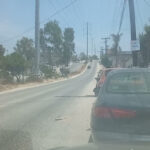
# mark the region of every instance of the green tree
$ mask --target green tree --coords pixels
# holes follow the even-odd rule
[[[107,68],[110,68],[112,66],[112,62],[110,61],[109,60],[107,55],[104,55],[101,59],[101,64]]]
[[[92,55],[91,58],[93,60],[98,60],[98,56],[96,55]]]
[[[0,44],[0,56],[4,56],[4,54],[6,50],[3,46],[3,45]]]
[[[72,61],[75,62],[79,61],[78,55],[76,53],[72,55]]]
[[[20,81],[21,75],[23,75],[25,71],[26,67],[26,62],[24,58],[19,54],[15,52],[11,54],[6,56],[5,59],[5,64],[4,62],[5,70],[10,73],[13,77],[16,77],[18,82]]]
[[[16,53],[17,53],[22,56],[23,56],[23,57],[28,63],[28,68],[32,69],[34,62],[35,51],[34,44],[32,39],[29,39],[25,37],[24,36],[21,40],[17,41],[16,46],[14,49]]]
[[[3,68],[4,56],[5,51],[6,49],[2,46],[4,45],[0,45],[0,67],[1,71]]]
[[[64,36],[63,51],[63,61],[66,66],[68,66],[69,63],[75,51],[74,36],[74,32],[73,28],[66,28],[64,32]]]
[[[121,39],[122,34],[113,34],[111,35],[113,42],[113,44],[111,49],[112,55],[116,56],[116,68],[118,64],[118,52],[121,51],[121,46],[120,48],[119,43]]]
[[[83,52],[81,52],[79,56],[80,58],[80,60],[87,60],[87,55]]]
[[[139,39],[140,37],[140,48],[141,46],[140,50],[141,48],[141,52],[143,59],[143,64],[141,65],[145,66],[149,66],[148,65],[150,62],[150,26],[148,25],[146,25],[144,29],[144,33],[140,34]]]
[[[57,21],[51,21],[47,23],[44,28],[44,33],[46,44],[47,49],[48,53],[49,64],[52,65],[58,65],[62,63],[62,56],[63,42],[63,38],[61,29]]]

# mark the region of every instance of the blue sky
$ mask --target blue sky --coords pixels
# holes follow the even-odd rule
[[[104,45],[103,41],[101,39],[102,37],[109,36],[113,33],[117,33],[118,30],[121,11],[122,10],[123,0],[78,0],[71,6],[53,17],[49,17],[58,10],[69,4],[73,0],[40,0],[40,18],[41,22],[46,19],[53,20],[57,20],[63,31],[65,27],[73,27],[75,31],[75,37],[76,49],[77,53],[82,51],[86,51],[86,22],[89,22],[89,54],[95,54],[92,50],[92,38],[94,44],[97,51]],[[35,0],[0,0],[0,42],[7,48],[8,52],[12,52],[14,47],[17,40],[24,36],[30,37],[34,39],[34,30],[30,30],[30,31],[23,34],[22,33],[35,26],[34,25]],[[142,32],[145,24],[149,24],[150,12],[150,5],[146,4],[144,0],[135,0],[136,21],[137,27],[137,35]],[[121,31],[123,34],[122,39],[120,44],[123,50],[130,50],[130,30],[129,13],[128,6],[127,4],[124,19]],[[109,45],[110,47],[112,43],[110,39]],[[146,0],[149,4],[150,4],[150,0]],[[40,27],[43,27],[43,22]]]

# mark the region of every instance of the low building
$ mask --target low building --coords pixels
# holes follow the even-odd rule
[[[118,55],[117,54],[117,59],[116,56],[112,55],[113,54],[108,54],[108,57],[109,59],[112,63],[112,67],[118,67],[125,68],[132,67],[133,66],[132,53],[131,51],[120,51]]]

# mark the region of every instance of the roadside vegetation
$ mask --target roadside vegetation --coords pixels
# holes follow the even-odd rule
[[[40,75],[37,77],[34,72],[35,72],[35,50],[34,43],[33,39],[31,39],[27,37],[23,37],[19,40],[17,41],[12,53],[6,54],[6,50],[4,46],[0,44],[0,83],[1,85],[6,84],[19,83],[19,84],[31,82],[41,82],[44,80],[61,78],[62,77],[67,77],[70,73],[68,66],[69,66],[70,62],[75,62],[87,60],[87,56],[83,53],[79,55],[77,55],[75,51],[74,34],[74,29],[70,27],[66,28],[63,31],[56,20],[54,20],[46,23],[43,28],[40,29],[40,54],[41,58],[40,63]]]
[[[138,58],[138,66],[143,67],[149,67],[150,65],[150,25],[145,25],[144,30],[139,36],[140,46],[140,51],[137,52]],[[113,34],[111,35],[112,39],[112,43],[113,42],[112,46],[109,50],[109,53],[116,58],[116,65],[115,65],[117,68],[118,60],[118,56],[119,52],[123,51],[122,50],[120,46],[119,45],[122,35],[123,34]],[[112,63],[109,59],[109,56],[111,55],[107,55],[105,52],[101,58],[101,64],[105,66],[107,68],[108,68],[112,67]]]
[[[16,82],[16,83],[20,83],[37,81],[41,81],[44,79],[54,78],[58,78],[61,76],[66,76],[69,72],[66,68],[69,64],[73,57],[75,60],[75,55],[76,55],[75,51],[74,36],[74,32],[73,28],[65,28],[63,32],[62,29],[61,29],[58,22],[54,20],[49,22],[44,25],[44,28],[41,28],[40,33],[40,53],[41,57],[40,68],[40,76],[36,77],[34,73],[35,71],[35,51],[33,39],[30,39],[26,37],[22,37],[21,39],[17,41],[15,48],[14,46],[14,51],[10,54],[5,54],[6,50],[3,45],[0,45],[0,83],[4,84]],[[61,68],[60,70],[56,70],[56,68]]]

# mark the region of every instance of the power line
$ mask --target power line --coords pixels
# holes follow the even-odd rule
[[[33,29],[34,31],[34,27],[31,27],[29,28],[20,34],[17,35],[6,40],[1,41],[3,42],[3,43],[11,41],[18,38],[19,37],[23,35],[32,31]]]
[[[56,6],[53,2],[52,0],[47,0],[50,6],[54,6],[52,7],[56,9],[54,10],[58,10],[56,8]],[[61,14],[64,21],[65,21],[67,27],[68,25],[69,27],[68,18],[67,20],[65,15],[65,18],[63,14]],[[56,0],[56,2],[57,2],[57,1]]]
[[[75,23],[80,24],[80,26],[76,26],[76,31],[77,29],[80,33],[82,29],[81,28],[84,24],[85,23],[81,18],[81,13],[79,13],[80,10],[77,4],[77,2],[75,6],[74,4],[72,7],[72,9],[70,9],[70,15],[72,13],[71,21],[73,21],[72,25],[73,24],[74,26]],[[71,15],[67,16],[70,17],[70,16]],[[69,0],[69,1],[70,1],[71,0]]]
[[[73,11],[76,15],[75,16],[77,17],[77,21],[80,22],[81,26],[83,22],[84,23],[85,22],[81,19],[81,15],[79,14],[82,14],[78,12],[80,11],[79,6],[76,10],[77,4],[75,8],[75,6],[73,6],[74,11]]]
[[[74,24],[74,27],[76,23],[79,24],[80,22],[80,26],[77,26],[79,27],[75,29],[80,31],[78,32],[83,32],[83,29],[82,28],[84,24],[84,22],[85,21],[81,20],[81,15],[80,14],[82,13],[79,13],[79,9],[80,11],[79,7],[76,6],[78,6],[76,2],[76,5],[73,5],[71,9],[69,9],[69,12],[72,13],[72,17],[70,19],[70,14],[68,17],[68,12],[67,14],[64,10],[64,13],[61,13],[65,15],[64,19],[67,19],[67,23],[69,19],[69,23],[70,23],[72,27]],[[58,1],[54,1],[57,3],[55,4],[59,6],[59,2]],[[50,1],[51,0],[47,0],[50,2],[54,2],[52,0]],[[71,1],[69,0],[66,2]],[[78,33],[77,31],[76,33]]]
[[[114,28],[114,24],[117,13],[118,8],[117,10],[118,5],[117,7],[118,1],[119,0],[116,0],[115,3],[114,12],[113,13],[112,24],[110,29],[110,33]]]
[[[121,3],[118,3],[118,0],[117,3],[118,4],[120,5],[117,6],[116,4],[116,8],[115,9],[117,10],[115,15],[115,11],[114,14],[114,19],[113,20],[115,23],[113,23],[115,27],[118,26],[114,24],[119,21],[119,19],[118,19],[120,16],[120,12],[122,8],[123,2],[122,0],[119,2]],[[114,29],[115,31],[116,29],[117,28]],[[115,18],[116,18],[116,19],[115,20]],[[117,29],[117,30],[118,30],[119,29]]]
[[[62,12],[71,6],[76,2],[78,1],[76,0],[71,1],[70,3],[58,10],[54,13],[48,18],[42,21],[41,24],[42,24],[48,21],[53,17],[58,14]]]
[[[41,22],[39,23],[42,24],[43,24],[48,21],[53,17],[62,12],[74,4],[77,0],[74,0],[72,1],[68,4],[55,12],[48,18],[44,20]],[[33,30],[34,30],[35,27],[31,27],[29,28],[20,34],[17,35],[13,37],[6,40],[2,41],[3,43],[6,42],[13,40]]]
[[[124,14],[126,6],[126,0],[124,0],[123,6],[121,14],[120,22],[119,27],[118,34],[120,34],[121,29],[124,17]]]

